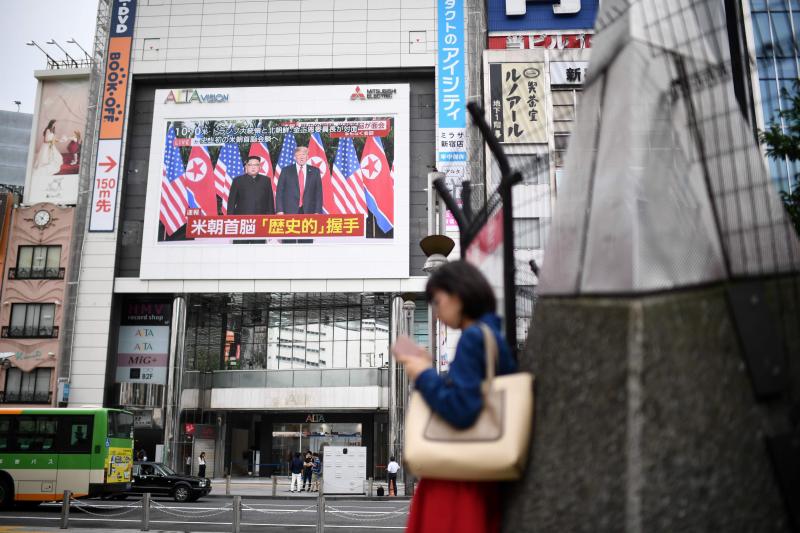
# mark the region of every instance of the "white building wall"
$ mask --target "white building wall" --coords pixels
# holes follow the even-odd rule
[[[229,0],[151,0],[138,6],[136,29],[133,46],[133,74],[157,73],[329,69],[434,66],[436,0],[277,0],[255,1]]]
[[[435,63],[436,41],[436,0],[146,0],[137,5],[131,69],[133,74],[368,68],[432,67]],[[72,351],[70,405],[103,405],[111,312],[111,301],[113,292],[126,293],[312,291],[412,291],[424,286],[425,278],[402,280],[370,279],[338,280],[218,280],[146,281],[129,278],[114,280],[121,195],[117,194],[115,233],[86,233],[79,281]],[[125,180],[124,160],[120,169],[120,181]]]

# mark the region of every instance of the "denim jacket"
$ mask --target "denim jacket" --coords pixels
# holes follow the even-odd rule
[[[433,368],[427,369],[418,376],[415,382],[415,388],[421,393],[431,409],[453,426],[459,428],[468,428],[475,422],[482,408],[481,384],[486,375],[485,362],[486,356],[484,346],[483,332],[477,322],[463,330],[456,349],[456,353],[446,376],[439,376]],[[487,313],[478,320],[488,325],[494,333],[498,345],[499,359],[496,376],[516,372],[516,363],[500,329],[500,319],[495,313]]]

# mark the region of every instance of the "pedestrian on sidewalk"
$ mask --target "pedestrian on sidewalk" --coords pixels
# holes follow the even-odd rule
[[[293,459],[291,460],[290,467],[291,477],[290,492],[296,492],[295,488],[296,486],[298,493],[301,486],[301,477],[303,469],[303,461],[299,452],[296,452]]]
[[[309,449],[305,455],[304,459],[302,475],[303,487],[302,491],[310,491],[311,487],[312,476],[313,462],[313,458],[312,454]]]
[[[397,474],[401,466],[395,461],[395,457],[391,455],[390,461],[386,468],[388,476],[388,495],[393,496],[391,495],[397,496]]]
[[[202,478],[206,478],[206,467],[205,452],[201,452],[199,456],[199,461],[198,476]]]
[[[186,455],[185,464],[186,475],[191,475],[192,469],[192,459],[191,454]]]
[[[313,466],[312,467],[312,492],[319,492],[320,482],[322,475],[321,460],[318,452],[314,452],[312,455]]]
[[[496,302],[491,285],[477,268],[463,260],[447,263],[434,272],[427,282],[426,295],[438,318],[448,327],[462,330],[447,377],[440,376],[432,365],[430,355],[420,346],[405,346],[401,351],[396,343],[393,350],[396,360],[404,365],[405,371],[432,411],[454,427],[464,429],[473,426],[483,408],[482,384],[486,377],[486,350],[483,325],[487,326],[497,345],[497,361],[496,376],[516,372],[516,364],[500,328],[501,320],[496,314]],[[498,533],[501,527],[500,484],[495,482],[450,480],[444,479],[421,478],[412,500],[406,533]]]

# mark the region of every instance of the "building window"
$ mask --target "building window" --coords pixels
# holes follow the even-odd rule
[[[52,368],[39,368],[29,372],[24,372],[17,368],[9,368],[6,372],[6,381],[3,399],[5,403],[50,403],[50,392]]]
[[[765,0],[751,0],[751,21],[755,50],[761,102],[761,110],[766,127],[775,121],[785,130],[788,124],[779,115],[780,111],[789,107],[790,103],[782,91],[787,90],[789,99],[794,92],[794,83],[798,76],[798,65],[800,61],[800,4],[797,0],[788,1]],[[780,189],[790,191],[800,179],[800,161],[793,162],[786,158],[779,159],[769,158],[768,162],[770,175]]]
[[[548,185],[550,181],[549,172],[549,159],[546,153],[540,154],[507,154],[511,169],[516,170],[521,172],[523,179],[523,184],[530,185]],[[496,161],[492,157],[492,182],[495,187],[500,183],[502,177],[500,173],[500,168]]]
[[[515,249],[523,249],[536,250],[541,249],[541,231],[539,218],[516,218],[513,220],[514,234],[514,245]]]
[[[20,246],[18,252],[17,265],[15,271],[10,275],[15,279],[58,279],[63,278],[63,271],[60,267],[61,251],[61,246]]]
[[[388,363],[390,296],[382,294],[288,293],[259,294],[234,293],[227,295],[192,295],[187,320],[186,349],[188,369],[203,371],[222,370],[362,368],[381,367]]]
[[[50,338],[58,336],[58,328],[54,327],[55,304],[28,304],[16,303],[12,305],[10,325],[3,330],[4,337],[29,338]]]
[[[576,117],[576,110],[579,90],[575,89],[553,89],[551,93],[552,97],[553,107],[554,143],[554,162],[556,168],[562,168],[563,166],[569,139]]]

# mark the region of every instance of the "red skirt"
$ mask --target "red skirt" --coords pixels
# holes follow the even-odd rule
[[[500,494],[499,484],[495,482],[483,482],[453,481],[433,479],[421,479],[418,484],[411,504],[406,533],[413,533],[496,533],[500,531],[501,521]]]

